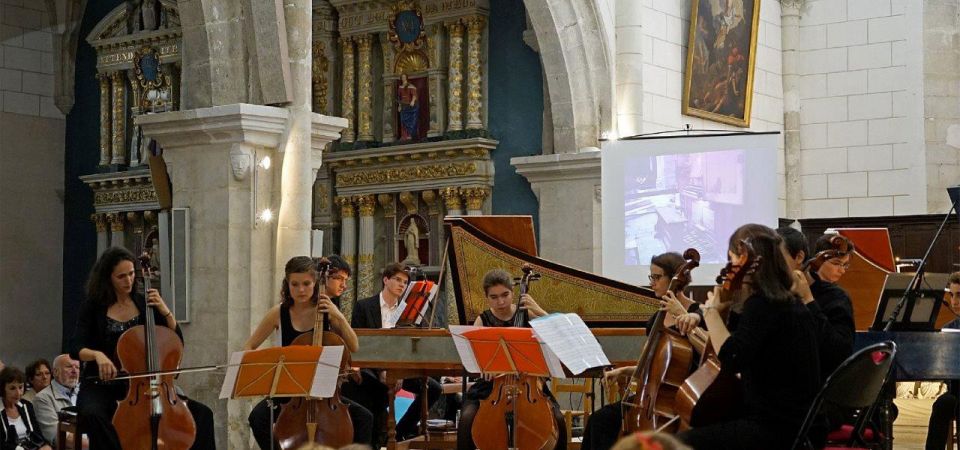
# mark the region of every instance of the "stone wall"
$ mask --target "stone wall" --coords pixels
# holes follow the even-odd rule
[[[53,45],[43,1],[3,0],[0,4],[0,171],[0,210],[4,217],[0,233],[0,270],[4,280],[0,285],[0,360],[22,367],[30,360],[41,357],[52,359],[61,349],[61,314],[63,221],[64,117],[53,103]]]

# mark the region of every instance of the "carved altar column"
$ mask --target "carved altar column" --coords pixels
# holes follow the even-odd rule
[[[329,67],[329,61],[326,49],[326,43],[323,41],[314,41],[312,49],[312,108],[313,112],[321,114],[330,115],[332,111],[328,111],[329,100],[328,98],[329,94],[328,90],[329,82],[327,71]]]
[[[101,254],[108,248],[108,220],[106,214],[91,214],[91,220],[95,223],[97,235],[97,255]]]
[[[331,87],[336,79],[337,55],[337,42],[333,35],[336,27],[333,7],[326,1],[315,2],[313,4],[313,43],[312,54],[313,58],[312,77],[313,96],[312,103],[314,112],[327,115],[334,115],[335,92]]]
[[[358,132],[357,141],[362,141],[369,142],[374,140],[373,119],[373,79],[371,58],[372,40],[372,35],[361,35],[356,38],[358,54],[358,109],[359,115],[357,130]]]
[[[110,224],[111,235],[110,236],[110,246],[115,247],[124,247],[125,242],[124,235],[124,218],[122,214],[118,213],[108,213],[107,218]]]
[[[141,95],[144,95],[140,87],[134,69],[126,70],[127,81],[130,87],[131,100],[130,108],[131,118],[135,117],[143,112],[140,107],[141,103]],[[139,153],[142,137],[138,135],[135,126],[127,139],[129,151],[129,164],[130,168],[148,164],[147,156]]]
[[[349,197],[337,197],[335,202],[340,209],[341,221],[341,240],[340,251],[343,258],[356,274],[356,262],[356,224],[355,209],[353,203],[353,199]],[[351,283],[348,283],[348,287],[342,296],[340,302],[341,309],[347,317],[352,310],[355,290],[350,288]]]
[[[428,72],[428,80],[430,123],[427,137],[433,137],[442,136],[446,125],[446,117],[440,106],[446,104],[446,75],[444,68],[440,65],[443,60],[441,51],[444,40],[444,26],[440,22],[430,26],[427,38],[427,48],[430,65]]]
[[[388,244],[385,250],[385,261],[397,261],[396,226],[396,214],[395,203],[393,194],[380,194],[376,197],[383,211],[384,219],[388,226],[386,228],[386,243]]]
[[[125,80],[122,72],[118,71],[111,74],[112,101],[112,151],[111,164],[126,164],[125,146],[126,122],[126,109]]]
[[[481,59],[482,43],[485,21],[484,16],[476,16],[468,20],[467,25],[468,32],[467,89],[468,102],[466,129],[484,129],[483,106],[482,63]]]
[[[340,40],[342,51],[343,64],[342,83],[342,117],[346,118],[349,122],[347,128],[343,131],[341,141],[347,143],[354,142],[355,138],[355,132],[357,123],[354,106],[355,102],[354,91],[354,58],[353,41],[351,37],[341,37]]]
[[[108,74],[98,74],[100,90],[100,158],[99,165],[106,166],[110,164],[112,155],[111,150],[111,131],[112,127],[111,120],[111,101],[110,78]]]
[[[389,40],[387,33],[380,33],[379,37],[381,44],[383,66],[382,71],[383,105],[382,106],[382,133],[381,142],[386,143],[392,143],[395,139],[395,123],[397,114],[396,109],[396,96],[395,87],[396,79],[394,73],[395,60],[394,62],[395,51]]]
[[[458,21],[447,23],[449,42],[448,101],[448,131],[458,131],[463,129],[462,104],[462,95],[463,75],[462,71],[463,61],[462,49],[464,29],[462,24]]]
[[[460,189],[457,187],[446,187],[439,190],[439,192],[441,197],[444,201],[445,206],[447,210],[447,215],[452,216],[457,216],[463,214],[460,196]]]
[[[486,198],[489,192],[486,187],[470,187],[462,190],[461,193],[467,205],[467,215],[483,215],[483,206]]]
[[[357,299],[372,296],[376,291],[374,259],[375,244],[374,225],[374,215],[376,200],[374,195],[360,195],[355,199],[360,212],[359,227],[359,257],[357,281],[358,289]]]

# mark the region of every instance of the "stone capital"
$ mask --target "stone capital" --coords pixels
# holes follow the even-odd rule
[[[124,218],[122,213],[109,213],[106,215],[110,225],[111,231],[116,232],[120,232],[124,231]]]
[[[489,193],[488,187],[469,187],[461,190],[461,194],[466,202],[468,211],[477,211],[481,210],[484,202]]]
[[[457,187],[450,186],[452,187],[446,187],[439,190],[440,195],[448,211],[453,210],[461,210],[462,206],[460,196],[460,189]]]
[[[94,213],[96,214],[91,214],[91,219],[95,224],[97,233],[101,233],[106,232],[108,228],[108,217],[104,214],[98,214]]]
[[[158,141],[164,149],[215,144],[245,144],[260,147],[277,148],[286,129],[288,112],[286,108],[247,104],[236,104],[137,116],[134,123],[141,126],[145,135]]]
[[[351,218],[355,216],[355,210],[353,202],[353,198],[349,197],[338,197],[335,199],[335,203],[340,209],[341,218]]]
[[[399,194],[399,198],[401,202],[404,206],[408,214],[413,214],[417,212],[416,196],[409,191],[404,191]]]
[[[511,158],[510,162],[516,169],[518,174],[522,175],[532,184],[554,181],[587,180],[593,180],[600,181],[601,161],[601,152],[595,149],[591,151],[583,151],[579,153],[553,154]]]
[[[385,193],[377,195],[377,199],[386,216],[391,217],[395,215],[395,206],[393,194]]]
[[[360,195],[355,198],[356,203],[359,208],[359,212],[361,217],[372,217],[375,211],[376,201],[375,196],[371,194],[372,195]]]

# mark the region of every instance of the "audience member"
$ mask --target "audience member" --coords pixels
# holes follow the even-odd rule
[[[25,370],[28,389],[24,392],[23,399],[33,402],[37,393],[38,393],[51,384],[51,370],[50,363],[46,360],[41,358],[29,364]]]
[[[79,378],[79,361],[71,359],[68,354],[63,354],[55,358],[53,364],[53,380],[49,387],[37,394],[34,403],[39,426],[44,438],[48,441],[55,444],[58,420],[58,412],[64,408],[76,406]],[[72,441],[68,435],[68,442]]]
[[[692,450],[691,448],[683,444],[671,435],[658,432],[636,432],[621,438],[612,448],[612,450]]]
[[[36,416],[32,404],[22,399],[23,392],[26,375],[16,367],[6,367],[0,373],[0,392],[2,396],[3,411],[0,415],[0,450],[15,450],[19,448],[28,449],[52,450],[52,448],[39,431]]]

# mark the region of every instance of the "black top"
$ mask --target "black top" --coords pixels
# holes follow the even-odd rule
[[[21,400],[17,405],[20,418],[27,429],[28,439],[32,442],[37,443],[50,444],[44,438],[39,430],[39,423],[36,417],[33,406],[30,401]],[[12,425],[4,410],[0,409],[0,450],[15,450],[19,441],[18,436],[14,433],[8,433],[9,429]]]
[[[481,322],[484,327],[512,327],[515,319],[516,314],[520,310],[515,311],[514,316],[510,319],[506,321],[500,319],[496,317],[490,309],[486,309],[480,314]]]
[[[820,387],[816,328],[811,313],[798,301],[786,303],[773,302],[759,295],[753,295],[744,302],[737,327],[720,349],[718,357],[724,370],[733,370],[741,374],[743,385],[746,418],[759,421],[777,432],[796,433]]]
[[[147,308],[144,297],[138,293],[133,293],[132,299],[139,312],[136,317],[127,322],[120,322],[110,319],[107,315],[108,308],[89,300],[85,301],[81,308],[70,351],[71,358],[79,360],[79,351],[84,348],[104,352],[120,370],[120,363],[115,352],[120,337],[127,329],[144,323],[144,313]],[[99,374],[98,367],[95,361],[88,361],[83,365],[82,378],[96,378]],[[155,308],[151,308],[157,326],[166,326],[166,318]],[[181,330],[178,324],[175,331],[182,343],[183,339]]]
[[[280,305],[280,323],[281,345],[283,347],[289,346],[296,338],[305,333],[313,331],[313,328],[304,331],[296,330],[293,326],[289,310],[289,306],[285,305]]]
[[[814,300],[806,305],[808,309],[812,314],[817,332],[820,351],[820,370],[822,383],[844,361],[853,353],[855,330],[852,303],[847,293],[837,284],[824,281],[815,273],[810,273],[815,281],[810,287]]]
[[[687,313],[693,313],[697,314],[700,318],[700,322],[699,327],[707,329],[704,321],[702,312],[700,308],[700,304],[694,301],[687,309]],[[645,326],[647,330],[650,330],[656,317],[656,314],[652,314],[648,319]],[[669,327],[676,330],[676,325]]]

